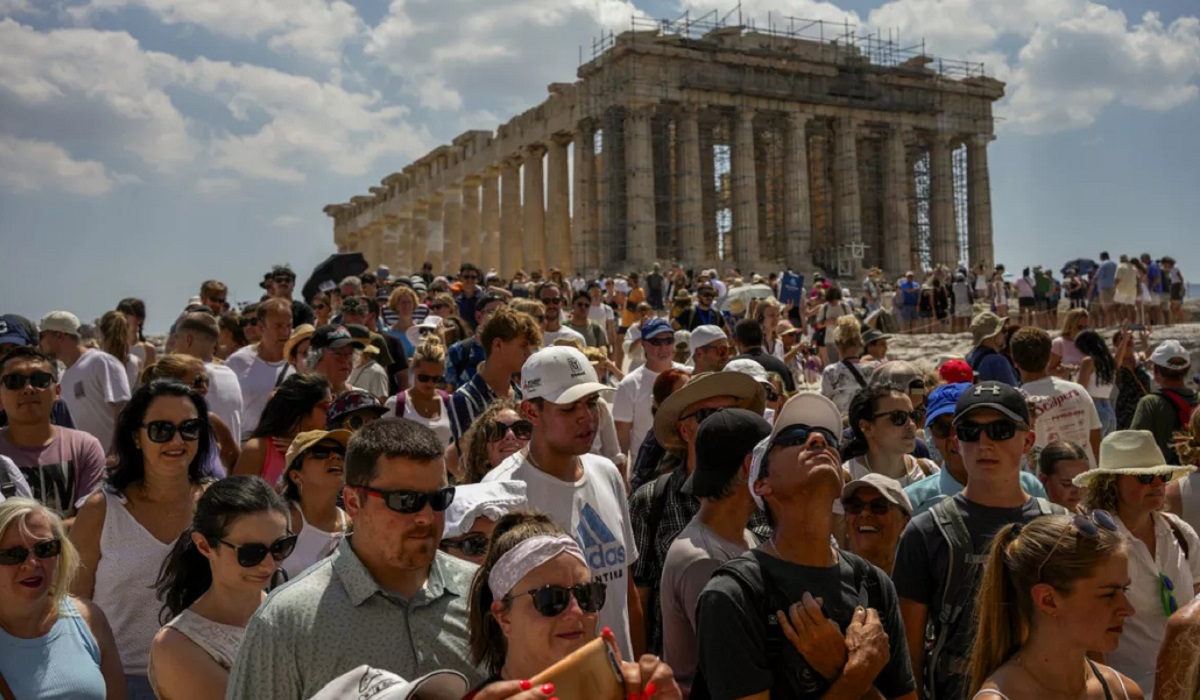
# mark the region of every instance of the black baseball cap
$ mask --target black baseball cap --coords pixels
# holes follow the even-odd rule
[[[352,345],[360,350],[365,348],[364,343],[353,337],[347,329],[343,326],[332,324],[327,324],[316,329],[311,338],[310,348],[317,349],[337,349],[348,345]]]
[[[968,414],[983,409],[994,410],[1015,421],[1029,425],[1031,421],[1028,405],[1025,396],[1016,388],[1004,383],[995,381],[987,381],[975,385],[962,392],[955,405],[954,424],[963,421]]]
[[[771,425],[760,415],[750,410],[739,408],[725,408],[708,417],[701,423],[697,432],[695,444],[697,460],[693,473],[683,485],[682,491],[698,498],[711,498],[721,494],[757,444],[771,434]]]

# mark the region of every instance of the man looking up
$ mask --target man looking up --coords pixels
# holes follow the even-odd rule
[[[697,302],[674,319],[674,328],[691,331],[701,325],[712,325],[722,328],[726,326],[722,313],[713,307],[718,294],[716,289],[711,283],[701,283],[697,290]]]
[[[558,286],[552,282],[546,282],[537,287],[535,296],[545,306],[545,317],[542,334],[543,338],[543,347],[551,347],[557,339],[564,338],[577,340],[582,345],[587,345],[586,339],[579,333],[562,325],[562,315],[564,298]]]
[[[628,454],[634,449],[627,464],[637,463],[637,457],[647,433],[652,429],[654,422],[651,410],[653,383],[660,373],[673,367],[685,368],[673,362],[674,350],[674,329],[662,318],[652,318],[642,324],[640,332],[646,360],[644,365],[626,375],[618,385],[613,403],[612,411],[621,451]]]
[[[926,689],[926,698],[965,698],[967,681],[966,664],[974,633],[974,601],[985,555],[995,533],[1007,523],[1027,522],[1042,515],[1066,512],[1045,500],[1032,498],[1023,488],[1019,478],[1022,457],[1037,439],[1030,427],[1030,412],[1024,396],[1015,388],[999,382],[985,382],[966,389],[957,400],[953,425],[968,477],[964,490],[912,519],[900,539],[893,576],[899,600],[913,673]],[[930,655],[925,652],[926,622],[935,621],[936,645]],[[952,580],[947,580],[951,556],[955,563]]]
[[[785,363],[763,349],[763,333],[761,324],[756,320],[747,318],[739,321],[734,327],[734,340],[740,353],[731,359],[750,359],[762,366],[768,372],[773,372],[779,375],[783,381],[785,390],[789,395],[796,390],[794,376]]]
[[[42,350],[67,366],[60,382],[66,389],[63,399],[66,403],[77,428],[96,437],[106,453],[112,446],[118,413],[131,398],[128,374],[122,363],[109,353],[83,346],[80,336],[80,322],[75,315],[65,311],[55,311],[46,315],[40,324],[39,345]]]
[[[701,325],[691,332],[690,345],[692,352],[693,372],[697,374],[709,372],[717,372],[722,371],[730,358],[730,345],[727,335],[720,327],[713,325]]]
[[[633,537],[623,477],[613,463],[605,457],[589,453],[599,422],[598,394],[612,389],[598,382],[594,369],[579,349],[558,346],[541,349],[528,359],[522,369],[522,413],[533,425],[533,434],[527,447],[512,455],[484,477],[485,482],[514,480],[526,482],[529,508],[546,513],[559,526],[576,538],[595,577],[606,584],[607,602],[599,614],[599,626],[613,629],[623,658],[633,658],[634,649],[641,649],[631,639],[631,630],[640,629],[641,617],[629,569],[639,556]]]
[[[243,405],[240,385],[236,373],[223,363],[214,362],[214,354],[219,336],[219,330],[216,318],[206,313],[198,312],[184,315],[176,325],[176,340],[174,352],[197,358],[204,362],[209,384],[208,392],[205,398],[210,410],[218,415],[228,426],[234,437],[240,440]]]
[[[226,359],[226,366],[234,372],[238,378],[241,389],[243,404],[241,439],[246,441],[259,423],[262,411],[274,390],[293,370],[284,357],[284,348],[291,334],[293,315],[292,307],[286,299],[275,297],[257,305],[255,319],[260,332],[260,341],[236,351]]]

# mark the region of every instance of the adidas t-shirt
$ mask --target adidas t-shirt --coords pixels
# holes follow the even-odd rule
[[[526,482],[528,506],[544,513],[576,539],[582,549],[594,576],[606,584],[607,598],[598,618],[599,626],[613,629],[623,658],[633,659],[628,616],[628,571],[638,557],[631,526],[624,483],[620,473],[610,459],[594,454],[580,455],[584,475],[576,482],[566,482],[544,473],[528,460],[524,449],[509,457],[484,477],[483,482],[514,480]]]

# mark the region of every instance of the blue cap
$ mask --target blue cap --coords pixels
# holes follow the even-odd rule
[[[926,419],[925,426],[928,427],[937,418],[943,415],[955,415],[956,405],[959,398],[972,384],[968,383],[954,383],[939,386],[932,391],[927,398],[926,407]]]
[[[10,344],[21,346],[29,346],[33,344],[33,341],[26,326],[19,317],[12,315],[0,316],[0,345]]]
[[[662,318],[655,317],[648,320],[642,324],[640,332],[643,339],[650,338],[663,333],[669,333],[674,334],[674,330],[668,321]]]

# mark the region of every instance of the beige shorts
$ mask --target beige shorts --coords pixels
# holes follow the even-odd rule
[[[1111,305],[1114,303],[1115,287],[1113,288],[1100,288],[1099,293],[1100,303],[1103,308]]]
[[[1135,305],[1136,295],[1129,295],[1118,293],[1114,294],[1113,303],[1117,305],[1123,305],[1130,306]]]

